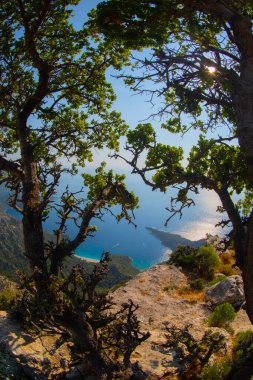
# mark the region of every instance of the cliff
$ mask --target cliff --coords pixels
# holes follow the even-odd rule
[[[3,212],[0,212],[0,275],[4,275],[11,280],[17,280],[16,273],[17,269],[22,270],[27,273],[29,272],[29,268],[27,260],[23,254],[24,250],[22,227],[20,220],[19,220],[8,215]],[[109,271],[108,276],[99,284],[103,288],[110,288],[119,283],[129,280],[133,276],[139,273],[138,269],[132,266],[130,257],[121,255],[112,255],[110,264],[109,265]],[[92,271],[94,264],[80,259],[76,256],[72,256],[65,261],[64,268],[65,272],[69,272],[72,266],[81,264],[88,272]],[[46,232],[44,237],[48,240],[53,238]]]

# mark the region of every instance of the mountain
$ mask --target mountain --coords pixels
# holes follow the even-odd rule
[[[172,249],[170,250],[174,250],[179,246],[191,246],[195,248],[197,248],[206,243],[206,239],[202,239],[195,241],[193,241],[189,239],[187,239],[178,234],[169,233],[169,232],[156,229],[157,228],[150,227],[146,227],[150,234],[160,240],[161,243],[166,247]]]
[[[0,213],[0,275],[4,275],[11,280],[17,280],[16,272],[18,268],[26,273],[29,273],[29,266],[27,260],[24,255],[24,245],[21,221],[8,215],[1,210]],[[106,278],[100,283],[100,287],[105,288],[109,288],[124,281],[128,280],[140,272],[138,269],[132,266],[130,257],[120,255],[112,255],[110,264],[109,265],[109,272]],[[65,272],[70,272],[72,266],[81,264],[88,272],[91,272],[94,266],[94,263],[88,262],[75,256],[72,256],[65,261],[64,268]],[[52,237],[49,233],[45,233],[46,240],[52,239]]]

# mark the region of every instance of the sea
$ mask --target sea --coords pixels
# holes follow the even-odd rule
[[[199,195],[195,196],[195,205],[185,210],[181,218],[177,215],[170,220],[165,227],[165,223],[171,214],[166,210],[170,205],[170,200],[175,194],[174,190],[170,190],[165,194],[158,191],[153,191],[143,183],[137,175],[127,176],[127,185],[128,189],[133,191],[139,198],[139,208],[135,211],[133,221],[136,226],[130,224],[125,220],[118,221],[108,212],[104,214],[102,220],[94,219],[91,224],[96,225],[98,230],[84,241],[74,253],[79,257],[99,260],[104,251],[108,251],[112,254],[119,254],[126,255],[131,258],[133,266],[141,270],[146,269],[157,263],[164,261],[168,258],[171,251],[169,247],[164,247],[159,240],[149,233],[146,227],[152,227],[161,230],[179,234],[184,237],[193,240],[205,238],[207,233],[218,234],[221,232],[219,228],[214,227],[221,218],[215,211],[220,202],[214,192],[208,191],[201,191]],[[61,192],[67,184],[70,190],[76,191],[82,187],[81,181],[81,177],[66,177],[61,184]],[[50,232],[57,228],[58,218],[53,209],[49,218],[45,223],[44,227]],[[68,225],[68,229],[67,234],[69,238],[73,238],[77,231],[76,226],[70,221]],[[8,213],[14,216],[18,216],[15,211],[8,209]],[[115,206],[112,212],[116,213],[120,210]],[[56,195],[55,202],[59,201]]]
[[[173,233],[177,233],[184,237],[193,240],[205,238],[207,233],[216,234],[222,231],[218,228],[214,227],[221,218],[215,211],[220,202],[214,192],[208,191],[202,191],[199,195],[195,196],[195,201],[196,205],[185,210],[181,218],[177,215],[170,220],[165,227],[165,223],[171,214],[166,210],[170,205],[171,197],[175,196],[175,191],[170,190],[165,194],[158,191],[153,191],[143,183],[139,177],[135,175],[127,175],[126,181],[128,189],[133,191],[139,198],[139,208],[135,211],[133,221],[136,227],[125,220],[118,222],[109,212],[105,213],[102,220],[96,220],[92,221],[92,225],[96,225],[98,229],[95,233],[93,237],[88,237],[84,243],[76,250],[75,255],[92,259],[100,259],[101,255],[104,251],[108,251],[112,254],[120,254],[129,256],[132,260],[132,264],[140,270],[146,269],[157,263],[161,262],[167,259],[171,251],[168,247],[164,247],[159,240],[149,233],[146,227],[152,227]],[[62,186],[68,184],[71,190],[71,183],[74,190],[81,188],[81,180],[79,176],[71,181],[67,177]],[[56,228],[56,218],[53,214],[50,219],[46,222],[45,227],[50,231]],[[68,236],[73,237],[76,232],[76,227],[70,223],[68,227]],[[118,209],[114,207],[113,212],[117,213]]]

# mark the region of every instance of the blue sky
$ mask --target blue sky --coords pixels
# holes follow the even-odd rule
[[[142,207],[148,208],[150,202],[152,202],[152,212],[145,217],[151,219],[147,224],[152,225],[152,214],[156,209],[163,219],[161,222],[163,224],[167,215],[164,209],[169,203],[171,192],[166,195],[159,192],[153,192],[144,185],[139,177],[130,174],[131,169],[123,162],[119,160],[115,161],[107,159],[108,152],[95,152],[94,161],[91,165],[90,170],[104,160],[108,161],[108,166],[119,172],[124,172],[127,176],[127,182],[130,190],[133,189],[140,198],[140,202]],[[152,112],[152,107],[148,99],[143,96],[134,94],[127,88],[122,80],[114,78],[110,74],[117,74],[111,70],[108,73],[108,79],[113,85],[114,90],[117,96],[117,99],[114,105],[115,110],[121,112],[123,117],[132,129],[140,122],[148,118]],[[217,216],[215,213],[216,208],[219,203],[216,193],[204,191],[197,199],[198,209],[199,211],[203,207],[208,215],[210,220],[205,219],[205,223],[201,219],[201,215],[198,219],[198,211],[187,210],[185,220],[179,230],[173,232],[180,232],[187,237],[192,238],[201,238],[209,231],[214,232],[213,226],[217,220]],[[187,154],[193,144],[197,142],[199,134],[197,131],[190,131],[182,137],[179,135],[170,134],[166,131],[160,128],[161,120],[153,120],[149,120],[155,128],[158,137],[160,141],[171,145],[182,146]],[[99,3],[99,0],[82,0],[74,11],[73,23],[77,28],[81,28],[83,24],[87,19],[87,13]],[[193,220],[191,222],[189,216],[192,213]],[[157,203],[157,208],[153,206]],[[191,230],[195,231],[192,235]],[[170,230],[170,225],[167,229]]]

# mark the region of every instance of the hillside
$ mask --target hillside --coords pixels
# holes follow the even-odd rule
[[[166,231],[159,230],[155,228],[151,227],[146,227],[150,234],[160,240],[162,244],[166,247],[172,249],[170,250],[175,250],[177,246],[191,246],[195,248],[197,248],[206,243],[205,239],[202,239],[194,241],[191,240],[183,237],[181,235],[177,234],[170,233]]]
[[[207,321],[211,314],[210,306],[203,297],[189,299],[189,294],[180,292],[187,286],[187,277],[176,267],[163,263],[142,272],[115,291],[110,294],[114,303],[115,312],[122,304],[130,299],[139,306],[136,313],[141,324],[141,332],[150,332],[151,336],[134,350],[131,358],[132,363],[138,361],[145,373],[144,377],[134,377],[134,379],[159,380],[168,368],[172,368],[178,365],[172,351],[163,348],[162,345],[165,341],[165,327],[164,323],[169,322],[176,330],[190,324],[190,332],[196,340],[200,340],[209,328]],[[42,380],[51,379],[63,379],[62,374],[66,371],[66,379],[97,379],[97,377],[90,377],[82,376],[82,367],[78,367],[78,373],[76,372],[71,355],[72,342],[62,341],[57,330],[53,333],[46,329],[41,335],[31,336],[24,332],[18,323],[7,316],[6,312],[0,311],[0,339],[19,365],[29,374],[29,378]],[[240,331],[253,329],[244,309],[240,309],[231,325],[233,333],[231,334],[223,328],[212,327],[211,332],[222,334],[225,339],[225,349],[220,354],[230,356],[235,335]],[[165,376],[165,380],[177,379],[178,377]],[[214,377],[207,377],[204,379],[222,379]],[[246,379],[245,377],[236,377],[235,379]]]
[[[23,254],[24,248],[21,221],[10,216],[1,211],[0,214],[0,275],[4,275],[12,280],[16,280],[16,270],[20,269],[27,273],[30,270],[26,259]],[[138,269],[132,266],[130,257],[121,255],[112,255],[110,264],[109,265],[109,271],[108,275],[99,285],[104,288],[109,288],[117,284],[125,281],[129,279],[133,276],[139,273]],[[66,260],[64,267],[65,271],[68,273],[73,265],[81,265],[89,272],[93,269],[94,264],[78,258],[79,257],[72,256]],[[46,239],[50,240],[50,235],[46,232]]]

